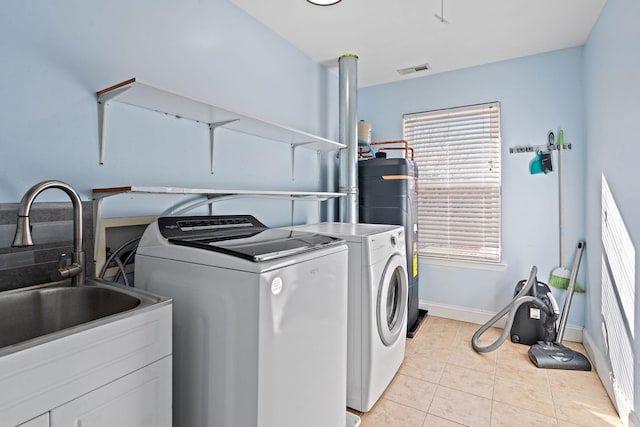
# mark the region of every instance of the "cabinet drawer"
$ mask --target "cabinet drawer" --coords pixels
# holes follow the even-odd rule
[[[171,427],[171,355],[163,359],[78,398],[51,411],[51,427],[89,426],[94,427]]]
[[[44,414],[41,414],[43,415],[37,417],[18,426],[16,427],[50,427],[50,417],[48,412]]]

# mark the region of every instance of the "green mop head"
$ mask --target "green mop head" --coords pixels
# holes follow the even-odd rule
[[[558,267],[552,271],[549,281],[549,285],[562,289],[567,289],[570,281],[571,272],[567,269],[563,267]],[[576,281],[574,290],[579,293],[583,293],[585,292]]]

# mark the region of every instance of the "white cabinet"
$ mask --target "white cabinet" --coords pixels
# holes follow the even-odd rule
[[[49,413],[46,413],[31,420],[19,425],[18,427],[50,427],[50,420]]]
[[[117,320],[98,322],[97,326],[22,350],[0,356],[0,427],[39,427],[48,425],[44,420],[51,415],[51,426],[59,427],[96,426],[102,425],[119,426],[170,426],[171,379],[172,305],[170,301],[139,309],[138,314],[130,315],[124,314]],[[92,415],[84,411],[101,398],[103,402],[95,407],[94,413],[105,411],[114,416],[119,412],[132,417],[133,407],[126,404],[135,402],[142,418],[152,410],[160,410],[158,423],[141,422],[130,424],[118,422],[99,424],[93,419],[80,423],[66,422],[64,417],[75,415],[88,417]],[[76,415],[69,412],[76,409],[80,411]],[[41,414],[45,414],[42,419],[37,417]]]
[[[70,427],[79,426],[102,427],[144,427],[171,427],[171,357],[169,356],[59,407],[51,411],[51,427]]]
[[[168,356],[160,360],[95,390],[83,395],[48,412],[21,424],[16,427],[74,427],[78,426],[99,427],[172,427],[172,389],[171,385],[172,365],[172,357]]]

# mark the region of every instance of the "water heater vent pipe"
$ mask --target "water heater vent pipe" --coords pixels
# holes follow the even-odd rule
[[[357,168],[357,121],[356,117],[357,111],[357,55],[347,54],[339,57],[339,140],[347,147],[340,150],[339,183],[339,191],[346,194],[346,197],[340,199],[340,221],[348,223],[358,223],[359,219],[358,212],[359,202]]]

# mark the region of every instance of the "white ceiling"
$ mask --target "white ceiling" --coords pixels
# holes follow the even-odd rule
[[[233,2],[311,57],[331,69],[338,67],[337,58],[347,53],[358,55],[358,86],[362,87],[416,77],[576,46],[584,44],[606,0],[353,0],[344,0],[333,6],[315,6],[304,0],[231,0]],[[404,76],[397,73],[398,69],[410,67],[428,62],[432,69]],[[434,15],[441,15],[442,1],[444,1],[444,19],[450,23],[442,23]]]

